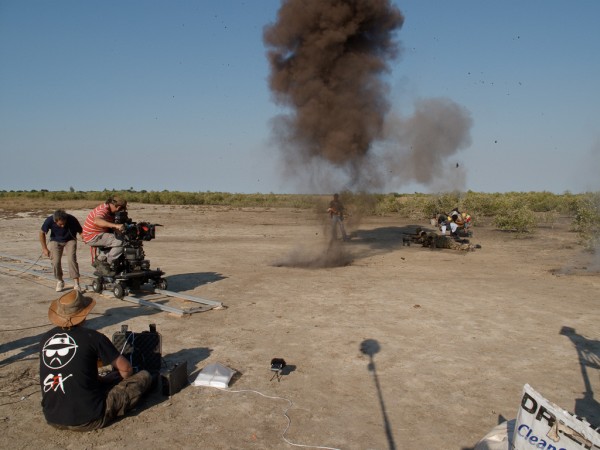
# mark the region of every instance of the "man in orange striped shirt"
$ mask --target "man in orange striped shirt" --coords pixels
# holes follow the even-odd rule
[[[115,224],[115,215],[117,211],[125,210],[127,206],[127,201],[116,196],[110,198],[104,203],[100,205],[89,213],[83,226],[82,237],[85,243],[93,247],[110,247],[110,251],[106,256],[106,262],[109,266],[123,254],[123,242],[115,236],[113,230],[117,230],[122,232],[124,229],[124,224]]]

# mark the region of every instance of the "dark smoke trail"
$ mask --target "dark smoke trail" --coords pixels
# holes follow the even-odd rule
[[[353,185],[359,185],[370,147],[374,141],[382,138],[385,118],[390,106],[387,100],[388,88],[382,76],[389,71],[388,63],[397,57],[399,48],[394,36],[403,24],[404,18],[400,11],[387,0],[287,0],[282,2],[275,24],[265,27],[264,38],[271,67],[270,86],[276,102],[292,109],[291,114],[279,116],[275,123],[275,135],[286,152],[285,157],[288,164],[302,163],[308,165],[324,161],[347,172]]]

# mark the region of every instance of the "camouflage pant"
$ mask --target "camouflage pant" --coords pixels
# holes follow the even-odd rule
[[[51,424],[55,428],[63,430],[80,431],[89,431],[105,427],[116,418],[125,415],[125,413],[137,405],[144,393],[150,388],[152,381],[152,377],[148,371],[143,370],[128,378],[123,380],[108,391],[107,396],[104,416],[95,420],[80,425],[70,426]]]
[[[458,242],[450,237],[441,235],[441,236],[434,233],[429,233],[421,238],[420,237],[420,241],[424,247],[437,248],[441,248],[465,251],[473,251],[475,247],[471,244]]]

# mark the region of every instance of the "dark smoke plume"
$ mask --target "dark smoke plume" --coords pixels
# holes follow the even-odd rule
[[[400,46],[395,37],[405,21],[402,13],[388,0],[283,0],[275,24],[265,27],[264,37],[271,69],[269,83],[276,103],[289,109],[289,113],[280,115],[273,120],[275,138],[282,151],[287,175],[293,175],[319,192],[335,191],[340,189],[362,191],[392,189],[414,182],[425,185],[438,191],[463,190],[466,184],[466,173],[463,167],[449,161],[451,156],[469,145],[472,122],[468,111],[449,99],[425,99],[416,101],[412,117],[401,117],[390,113],[389,86],[385,77],[390,72],[390,64],[399,56]]]
[[[264,28],[264,37],[271,69],[270,86],[277,104],[291,108],[290,114],[280,116],[274,121],[276,138],[286,153],[284,157],[289,165],[326,162],[345,171],[354,186],[359,184],[373,142],[383,137],[385,118],[390,106],[387,100],[388,86],[382,78],[389,70],[389,62],[398,57],[399,47],[393,37],[403,24],[404,18],[400,11],[387,0],[283,0],[275,23]]]
[[[269,84],[276,103],[289,111],[273,119],[275,138],[283,154],[287,175],[310,185],[301,187],[318,192],[355,191],[369,192],[416,182],[441,190],[463,190],[465,182],[465,171],[455,160],[450,171],[447,159],[469,144],[470,116],[465,109],[448,99],[421,100],[416,103],[411,118],[390,114],[388,75],[391,63],[400,55],[400,45],[395,36],[405,22],[402,13],[388,0],[283,0],[275,23],[265,27],[263,36],[271,69]],[[308,249],[305,245],[274,265],[305,267],[330,267],[349,264],[353,260],[346,247],[329,240],[325,251]],[[354,211],[353,226],[357,225],[361,212]],[[323,207],[323,221],[328,218]]]

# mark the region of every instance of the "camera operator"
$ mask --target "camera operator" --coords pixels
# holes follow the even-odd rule
[[[121,232],[124,230],[124,224],[115,224],[115,214],[119,211],[126,210],[127,206],[127,201],[116,196],[108,198],[105,202],[94,209],[87,217],[83,227],[82,237],[85,243],[93,247],[109,247],[110,250],[106,256],[106,260],[102,260],[104,255],[99,255],[94,262],[94,266],[102,275],[114,275],[115,270],[114,263],[123,253],[123,242],[114,235],[114,230]]]

